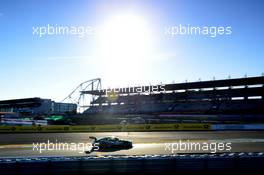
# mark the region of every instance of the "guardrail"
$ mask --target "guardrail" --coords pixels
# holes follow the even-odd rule
[[[38,126],[0,126],[0,133],[45,133],[60,132],[64,133],[71,132],[136,132],[167,131],[208,131],[231,130],[264,130],[264,124],[216,124],[194,123],[189,123],[187,124],[145,124],[113,125],[80,125],[76,126],[60,125]]]
[[[215,124],[211,126],[211,130],[264,130],[264,124]]]
[[[198,173],[206,173],[233,172],[237,174],[240,172],[246,172],[250,173],[262,171],[264,162],[264,153],[224,153],[220,154],[193,154],[171,155],[153,155],[131,156],[104,156],[98,157],[94,156],[74,157],[45,157],[11,158],[0,158],[0,170],[1,174],[7,174],[11,175],[16,174],[22,175],[51,174],[96,174],[119,173],[142,174],[165,173],[184,173],[189,172],[197,174]]]
[[[60,125],[38,126],[0,126],[0,133],[14,133],[41,132],[72,132],[120,132],[141,131],[171,131],[192,130],[210,130],[211,126],[210,124],[137,124],[123,125],[119,124],[121,125],[82,125],[76,126]]]

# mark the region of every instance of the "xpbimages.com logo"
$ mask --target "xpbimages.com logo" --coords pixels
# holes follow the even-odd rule
[[[58,24],[53,25],[47,24],[48,25],[40,26],[33,26],[32,29],[32,34],[41,38],[41,37],[48,36],[58,35],[59,36],[76,36],[80,38],[82,38],[86,36],[92,35],[95,33],[95,29],[91,26],[78,26],[60,25],[56,25]]]
[[[76,143],[58,142],[57,140],[54,142],[50,142],[52,141],[47,140],[47,142],[37,143],[32,143],[32,150],[37,152],[42,153],[45,151],[76,151],[79,153],[83,153],[92,149],[95,151],[99,150],[99,143],[88,143],[90,142],[84,143],[80,143],[82,142]]]
[[[232,143],[228,142],[194,142],[189,140],[185,141],[180,140],[179,142],[169,143],[165,143],[164,146],[164,150],[167,151],[168,151],[173,154],[179,152],[177,151],[198,152],[208,152],[213,153],[222,152],[226,152],[231,151],[232,147]]]
[[[178,24],[180,25],[175,25],[165,26],[164,29],[164,33],[166,36],[173,37],[184,35],[195,36],[205,36],[213,38],[226,35],[227,36],[232,34],[232,27],[230,26],[193,26],[188,24],[186,25]]]
[[[148,86],[134,86],[122,87],[118,87],[112,88],[114,87],[109,87],[106,89],[99,89],[99,92],[101,92],[105,94],[106,95],[115,95],[119,93],[123,93],[132,94],[134,93],[139,94],[146,94],[157,93],[164,92],[166,91],[165,86],[166,85],[150,85]]]

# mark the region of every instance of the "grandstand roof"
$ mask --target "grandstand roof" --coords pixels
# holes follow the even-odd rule
[[[34,98],[30,98],[18,99],[6,100],[0,101],[0,108],[8,107],[21,106],[19,107],[24,106],[35,106],[40,104],[41,100],[41,98],[36,97]]]
[[[194,89],[209,88],[224,87],[243,86],[254,85],[264,85],[264,75],[259,77],[240,78],[234,79],[217,80],[207,81],[194,82],[182,83],[170,84],[166,84],[162,87],[167,91],[183,90]],[[152,92],[150,86],[145,86],[139,87],[141,86],[137,86],[135,87],[128,87],[122,88],[122,91],[115,92],[117,94],[126,94],[137,93],[136,89],[139,88],[145,89],[143,90]],[[111,89],[104,89],[100,90],[81,91],[82,94],[101,95],[105,95],[107,91],[108,93],[112,91],[111,90]],[[164,90],[160,87],[156,89],[155,88],[155,92],[161,92]],[[113,89],[112,92],[114,92],[115,91]]]

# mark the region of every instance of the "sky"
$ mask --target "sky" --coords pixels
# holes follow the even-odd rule
[[[264,26],[264,2],[259,0],[162,0],[39,0],[0,0],[0,80],[0,100],[33,97],[49,98],[58,101],[62,100],[80,83],[93,78],[102,78],[102,87],[129,86],[191,81],[219,79],[244,77],[259,76],[264,73],[264,50],[263,46],[264,38],[263,32]],[[183,28],[187,30],[188,26],[211,30],[219,30],[215,37],[212,33],[188,34]],[[71,33],[63,34],[54,32],[56,27],[68,27]],[[82,33],[85,28],[86,34]]]

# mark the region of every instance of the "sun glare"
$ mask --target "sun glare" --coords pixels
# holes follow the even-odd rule
[[[147,22],[141,17],[133,14],[123,14],[119,15],[113,16],[107,20],[102,26],[98,40],[98,49],[97,53],[103,60],[104,64],[104,68],[107,72],[107,77],[113,81],[125,81],[129,78],[130,82],[137,80],[142,77],[148,66],[153,44],[151,33],[151,29]]]

